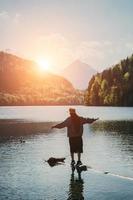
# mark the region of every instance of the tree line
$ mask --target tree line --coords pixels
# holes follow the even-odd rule
[[[86,105],[99,106],[133,106],[133,55],[122,60],[117,64],[105,70],[101,73],[97,73],[96,75],[92,77],[87,88],[85,96],[85,103]]]

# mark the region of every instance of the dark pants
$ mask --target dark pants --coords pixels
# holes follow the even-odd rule
[[[69,137],[70,152],[73,153],[83,153],[83,144],[82,137]]]

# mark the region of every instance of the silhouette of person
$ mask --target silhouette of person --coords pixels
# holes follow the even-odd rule
[[[99,119],[97,118],[98,119],[89,118],[85,118],[77,115],[76,110],[73,108],[69,108],[69,112],[70,116],[64,121],[61,123],[54,126],[52,126],[52,128],[56,128],[60,129],[66,127],[67,127],[67,135],[69,139],[70,150],[71,156],[71,164],[74,165],[75,163],[74,157],[74,153],[77,153],[78,157],[77,165],[81,165],[82,164],[81,159],[81,153],[83,153],[83,143],[82,139],[83,131],[83,125],[87,123],[90,124]]]
[[[72,168],[72,172],[69,186],[68,199],[66,200],[84,200],[83,192],[84,188],[84,182],[82,178],[81,177],[81,171],[80,173],[77,169],[78,177],[78,178],[74,176],[74,170],[75,170],[73,166]]]

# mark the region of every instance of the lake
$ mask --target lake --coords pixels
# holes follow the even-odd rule
[[[82,156],[83,165],[84,164],[93,168],[80,174],[75,170],[73,174],[70,165],[70,160],[68,139],[66,135],[66,129],[51,129],[51,126],[65,119],[68,115],[69,106],[31,106],[23,107],[20,106],[16,107],[0,107],[0,200],[10,199],[11,200],[67,200],[89,199],[94,200],[133,200],[133,108],[121,107],[96,107],[72,106],[76,108],[78,114],[89,118],[98,117],[100,120],[91,125],[85,125],[83,138],[84,148],[84,152]],[[65,163],[51,168],[45,161],[51,156],[56,157],[66,157]],[[22,136],[25,143],[19,142]]]

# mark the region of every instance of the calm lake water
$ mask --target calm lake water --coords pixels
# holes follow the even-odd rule
[[[79,175],[76,170],[73,175],[70,165],[69,146],[66,134],[66,129],[55,130],[51,130],[52,125],[64,120],[68,115],[68,106],[33,106],[35,107],[29,106],[25,107],[0,107],[0,200],[6,200],[4,199],[15,200],[70,200],[88,199],[95,200],[133,200],[133,108],[109,107],[94,107],[74,106],[77,110],[78,114],[87,117],[98,117],[101,119],[92,125],[85,125],[83,138],[84,144],[84,152],[82,156],[82,160],[84,164],[92,167],[93,168]],[[45,161],[51,156],[56,157],[66,157],[65,163],[51,168]],[[25,143],[20,143],[21,135],[25,141]],[[109,174],[104,174],[104,172],[109,172]]]

